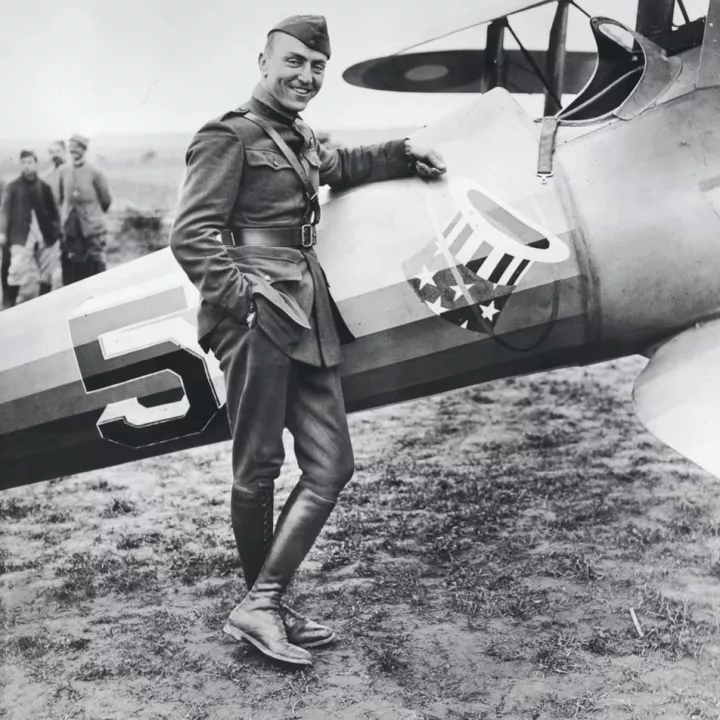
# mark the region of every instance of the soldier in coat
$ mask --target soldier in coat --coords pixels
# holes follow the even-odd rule
[[[4,305],[11,307],[16,304],[22,287],[27,285],[35,275],[39,275],[40,286],[39,291],[41,295],[51,291],[53,262],[57,255],[56,245],[60,234],[58,209],[50,186],[38,177],[38,158],[33,150],[24,150],[20,152],[21,174],[7,186],[0,205],[0,246],[6,245],[7,259],[7,280],[4,288]]]
[[[59,193],[63,231],[63,240],[61,258],[63,285],[68,285],[105,271],[106,263],[107,226],[105,216],[111,205],[112,200],[107,179],[103,171],[88,161],[86,155],[90,140],[83,135],[73,134],[69,142],[69,152],[72,160],[61,165],[59,169]]]
[[[231,520],[248,593],[232,611],[223,630],[234,638],[247,640],[271,658],[301,666],[312,664],[309,648],[331,643],[334,631],[299,614],[282,600],[286,588],[320,532],[355,469],[340,380],[341,344],[353,340],[328,290],[327,281],[313,248],[317,240],[316,225],[320,211],[316,190],[321,183],[337,188],[419,174],[431,178],[446,172],[440,155],[407,139],[351,149],[327,149],[298,115],[320,90],[331,49],[325,21],[321,16],[292,16],[272,28],[259,59],[261,78],[247,104],[206,124],[193,138],[186,155],[186,175],[171,235],[172,253],[203,296],[198,318],[199,342],[205,351],[212,350],[223,370],[227,392],[226,406],[233,440]],[[292,432],[301,477],[287,500],[273,532],[273,488],[284,459],[282,432],[286,426]]]

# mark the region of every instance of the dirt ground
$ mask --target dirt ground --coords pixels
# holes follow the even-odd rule
[[[461,720],[583,718],[618,720],[720,719],[720,504],[717,481],[652,438],[633,416],[629,391],[645,360],[633,359],[500,382],[350,417],[358,470],[292,590],[299,609],[334,626],[340,638],[332,648],[315,651],[314,668],[301,672],[279,667],[221,632],[224,619],[243,592],[229,521],[229,445],[222,444],[0,493],[0,717],[15,720],[281,720],[293,718],[367,720]],[[115,162],[109,174],[117,202],[117,227],[125,205],[169,212],[177,192],[182,155],[165,168]],[[138,229],[112,239],[110,264],[126,261],[164,242]],[[288,462],[278,483],[277,512],[297,477],[289,443]]]
[[[229,446],[221,444],[3,493],[0,497],[0,717],[14,720],[239,719],[491,719],[609,718],[613,720],[720,717],[720,505],[717,482],[648,435],[631,414],[630,389],[645,361],[634,359],[500,382],[351,417],[358,472],[301,572],[293,591],[300,609],[335,626],[340,638],[332,648],[315,651],[313,669],[299,672],[277,666],[220,632],[226,615],[241,596],[241,582],[229,522]],[[278,484],[277,511],[295,480],[295,462],[289,459]]]

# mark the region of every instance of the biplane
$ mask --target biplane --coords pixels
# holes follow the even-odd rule
[[[490,0],[468,18],[473,23],[488,22],[487,44],[483,51],[406,52],[367,61],[346,69],[347,81],[386,91],[478,92],[478,100],[415,134],[442,152],[450,170],[441,180],[400,179],[333,194],[324,205],[317,249],[342,314],[358,339],[344,350],[343,381],[348,411],[364,410],[500,378],[638,354],[650,358],[634,387],[634,404],[640,420],[663,441],[720,477],[720,456],[715,439],[720,421],[720,162],[720,0],[709,0],[707,17],[673,26],[675,0],[642,0],[635,28],[605,17],[587,18],[597,47],[592,56],[564,50],[570,0],[559,0],[546,53],[505,49],[503,37],[512,31],[513,14],[543,3],[538,0]],[[199,296],[167,248],[0,314],[0,487],[9,488],[227,439],[223,379],[216,361],[197,346],[195,320]],[[545,117],[535,120],[519,105],[512,92],[537,92],[546,93]],[[569,91],[576,97],[563,106],[561,96]]]

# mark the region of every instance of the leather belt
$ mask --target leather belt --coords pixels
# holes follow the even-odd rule
[[[223,242],[230,245],[239,246],[249,245],[271,247],[293,247],[305,249],[313,248],[317,241],[316,225],[306,224],[301,226],[290,227],[286,226],[276,227],[247,227],[237,228],[233,231],[223,231],[222,236]]]

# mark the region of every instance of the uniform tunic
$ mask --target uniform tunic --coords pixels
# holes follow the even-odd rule
[[[243,227],[302,226],[308,206],[301,181],[270,136],[238,112],[230,112],[204,126],[195,136],[187,152],[187,174],[171,237],[171,247],[179,263],[199,289],[203,299],[198,318],[198,334],[201,346],[212,329],[228,314],[240,322],[244,321],[251,291],[259,305],[258,322],[269,337],[291,358],[316,366],[335,366],[341,362],[340,343],[353,339],[328,292],[326,279],[314,251],[291,248],[226,247],[217,241],[218,232],[226,228],[239,237]],[[350,149],[329,149],[317,141],[313,132],[305,123],[288,115],[260,85],[245,106],[268,121],[299,158],[317,191],[319,183],[338,188],[414,174],[414,169],[405,155],[403,140]]]
[[[59,191],[61,207],[61,218],[65,232],[63,251],[71,259],[80,262],[91,260],[104,263],[106,259],[106,234],[107,230],[105,214],[110,207],[112,200],[105,175],[97,168],[83,159],[80,163],[64,163],[59,169]],[[71,211],[75,211],[79,227],[71,231],[68,227],[68,221]]]
[[[286,426],[294,436],[296,457],[302,473],[299,482],[319,496],[333,502],[352,475],[354,464],[339,371],[341,342],[353,339],[328,291],[327,281],[314,251],[287,247],[229,246],[220,241],[221,232],[232,232],[239,240],[247,227],[300,227],[307,221],[308,209],[303,183],[272,139],[238,110],[207,123],[192,140],[187,155],[187,172],[171,236],[172,253],[203,296],[198,317],[198,338],[204,350],[212,349],[225,375],[226,405],[232,435],[233,495],[262,493],[271,488],[284,460],[283,430]],[[259,86],[246,107],[269,122],[287,143],[303,165],[315,189],[321,182],[340,187],[409,175],[415,171],[406,158],[403,140],[363,148],[330,150],[318,142],[309,127],[285,111]],[[256,323],[249,324],[247,318],[251,297],[257,304]]]
[[[50,186],[37,176],[31,180],[22,175],[8,185],[0,209],[0,233],[7,236],[7,246],[3,259],[3,291],[7,294],[9,286],[21,287],[30,283],[37,272],[41,283],[48,285],[52,283],[52,274],[57,258],[57,241],[60,236],[59,216],[57,206]]]

